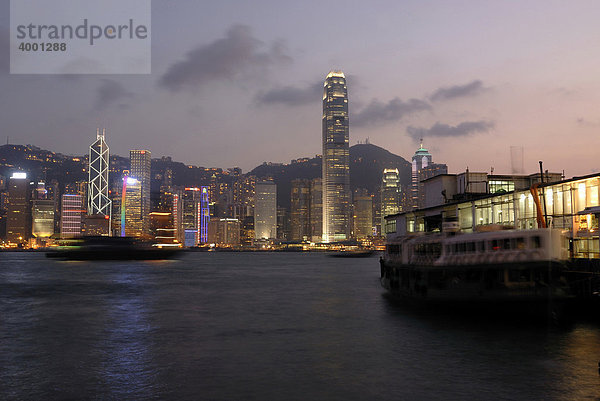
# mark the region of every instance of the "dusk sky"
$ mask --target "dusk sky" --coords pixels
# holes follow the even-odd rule
[[[366,139],[409,160],[422,137],[435,162],[448,164],[449,172],[494,170],[498,173],[510,173],[510,146],[523,146],[526,172],[537,172],[539,159],[549,171],[565,171],[567,177],[600,171],[598,152],[600,144],[600,1],[372,1],[368,2],[278,1],[152,1],[152,75],[9,75],[9,1],[0,0],[0,143],[32,144],[66,154],[86,154],[97,127],[106,128],[111,153],[126,156],[133,147],[150,149],[154,158],[167,155],[185,163],[208,167],[241,167],[245,172],[264,161],[284,162],[321,153],[322,83],[330,69],[343,69],[348,81],[351,145]]]

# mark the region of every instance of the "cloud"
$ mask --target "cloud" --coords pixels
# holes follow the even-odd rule
[[[449,126],[451,125],[437,123],[430,128],[420,128],[411,126],[407,127],[407,132],[409,136],[416,140],[423,138],[427,138],[436,137],[440,138],[449,137],[459,137],[468,136],[473,134],[485,132],[493,128],[496,125],[490,121],[469,121],[467,122],[463,122],[455,126]]]
[[[319,82],[315,83],[315,84],[302,88],[287,86],[272,89],[268,91],[259,93],[256,97],[257,102],[260,104],[282,104],[292,106],[301,105],[313,102],[319,103],[322,97],[323,84]]]
[[[591,121],[582,117],[580,117],[576,120],[579,125],[587,127],[596,127],[600,124],[597,122]]]
[[[133,93],[126,90],[124,86],[120,83],[116,81],[108,79],[102,79],[102,82],[97,91],[95,105],[97,109],[105,109],[113,103],[120,100],[133,97]]]
[[[171,65],[159,81],[160,85],[172,91],[178,91],[184,89],[197,89],[207,82],[230,80],[246,73],[254,73],[258,76],[266,74],[269,66],[290,62],[291,58],[285,53],[285,48],[281,42],[275,42],[265,51],[260,50],[265,45],[253,36],[250,27],[243,25],[234,25],[227,32],[224,38],[218,39],[211,43],[199,46],[187,53],[184,59]]]
[[[482,81],[478,80],[473,81],[463,85],[457,85],[449,87],[441,88],[437,89],[430,97],[430,101],[439,101],[455,99],[456,98],[473,96],[477,95],[485,91],[486,89],[483,85]]]
[[[422,100],[416,99],[410,99],[405,102],[396,97],[387,103],[383,103],[377,100],[372,100],[371,103],[358,112],[351,116],[351,122],[353,126],[362,126],[397,121],[410,114],[423,111],[429,111],[432,109],[430,104]]]

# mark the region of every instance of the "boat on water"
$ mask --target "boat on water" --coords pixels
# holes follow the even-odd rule
[[[375,254],[375,250],[369,249],[362,249],[360,250],[349,250],[339,251],[332,253],[328,255],[332,257],[345,258],[364,258],[373,256]]]
[[[568,239],[561,230],[544,228],[528,230],[503,230],[458,234],[442,233],[416,235],[388,236],[385,252],[381,260],[381,285],[393,295],[403,298],[441,304],[461,304],[467,306],[515,305],[534,304],[547,305],[549,301],[558,303],[573,298],[565,276],[569,256]]]
[[[45,257],[69,260],[154,260],[169,259],[178,255],[182,248],[176,247],[167,247],[153,246],[151,243],[134,238],[128,237],[117,237],[96,236],[92,237],[84,237],[74,242],[72,245],[47,252]]]

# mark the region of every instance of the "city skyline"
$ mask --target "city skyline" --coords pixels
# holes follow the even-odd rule
[[[564,169],[567,176],[587,174],[597,169],[592,149],[598,145],[595,132],[600,122],[595,106],[600,100],[600,85],[595,76],[598,66],[596,25],[593,18],[599,5],[591,2],[529,2],[526,8],[516,4],[460,4],[406,2],[401,4],[380,2],[370,10],[358,6],[339,10],[339,23],[320,23],[333,10],[325,4],[313,7],[264,2],[236,7],[236,13],[226,13],[227,4],[180,3],[154,2],[153,73],[147,76],[11,76],[7,71],[8,52],[1,51],[0,81],[5,88],[1,115],[3,139],[10,137],[13,143],[33,143],[46,149],[60,144],[63,152],[76,155],[87,143],[86,133],[98,126],[106,127],[113,152],[122,155],[141,144],[156,153],[157,149],[188,164],[221,167],[237,165],[247,170],[261,161],[285,162],[299,155],[317,155],[320,130],[315,118],[319,113],[318,87],[322,70],[343,69],[353,90],[350,112],[353,137],[351,144],[366,139],[408,159],[422,136],[431,151],[455,173],[467,167],[463,150],[467,148],[470,169],[481,171],[510,171],[510,146],[523,146],[525,170],[533,171],[539,159],[552,170]],[[566,158],[559,149],[575,143],[586,143],[577,158]],[[336,48],[316,38],[333,36],[341,23],[354,28],[336,37]],[[8,1],[0,1],[0,32],[8,28]],[[281,21],[264,20],[266,10],[288,16]],[[305,29],[305,20],[314,20],[315,29]],[[220,55],[234,57],[228,65]],[[212,55],[210,65],[198,64]],[[0,49],[8,45],[4,34]],[[175,21],[182,30],[171,29]]]

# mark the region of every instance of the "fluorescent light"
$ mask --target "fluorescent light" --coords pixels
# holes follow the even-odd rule
[[[25,179],[27,178],[27,174],[24,172],[14,172],[12,176],[11,175],[11,179]]]

